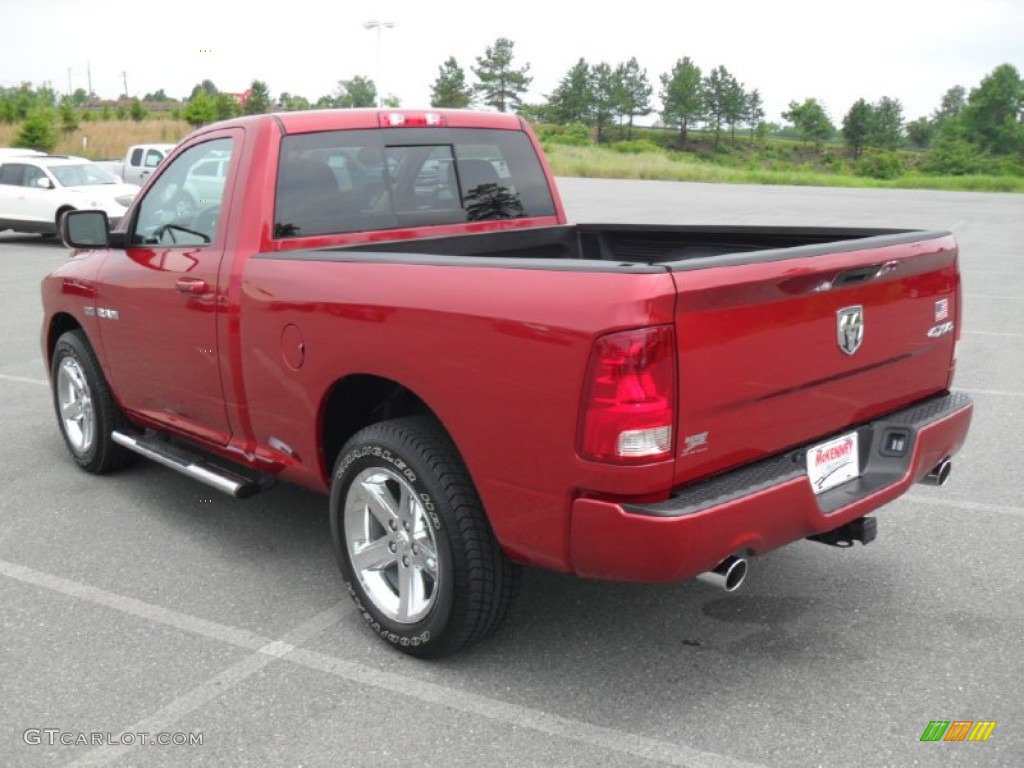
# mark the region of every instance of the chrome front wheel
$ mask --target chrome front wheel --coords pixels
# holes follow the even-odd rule
[[[127,423],[111,392],[94,352],[82,330],[63,332],[54,345],[50,372],[54,407],[62,436],[75,462],[85,470],[95,474],[100,474],[126,466],[134,460],[135,454],[112,441],[113,430],[124,427]]]
[[[74,452],[83,454],[89,451],[94,442],[96,426],[96,417],[92,401],[92,395],[81,364],[74,357],[65,357],[60,363],[57,373],[56,388],[57,405],[65,437]]]

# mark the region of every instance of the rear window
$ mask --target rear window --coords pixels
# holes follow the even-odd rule
[[[505,130],[432,128],[339,131],[284,136],[282,143],[275,211],[274,237],[284,238],[420,226],[555,215],[555,207],[538,158],[525,133]]]

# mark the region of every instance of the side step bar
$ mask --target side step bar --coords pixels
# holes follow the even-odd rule
[[[140,455],[236,498],[243,499],[250,497],[261,490],[261,486],[255,481],[236,474],[210,463],[197,454],[191,454],[185,449],[175,446],[170,446],[164,441],[148,440],[144,437],[137,437],[115,430],[111,435],[114,442]]]

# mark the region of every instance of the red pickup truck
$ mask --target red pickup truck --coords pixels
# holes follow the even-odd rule
[[[956,242],[942,231],[568,224],[550,172],[529,125],[515,116],[454,111],[338,110],[248,117],[208,126],[189,136],[157,170],[114,232],[102,212],[79,211],[64,217],[62,236],[76,256],[44,280],[42,338],[59,426],[76,464],[95,474],[119,468],[140,454],[241,498],[282,479],[329,494],[333,542],[348,589],[374,632],[409,654],[438,657],[492,634],[509,607],[522,563],[598,578],[655,582],[700,577],[732,590],[743,580],[748,558],[805,537],[843,547],[875,537],[873,511],[919,482],[942,483],[969,429],[970,398],[951,391],[961,308]]]

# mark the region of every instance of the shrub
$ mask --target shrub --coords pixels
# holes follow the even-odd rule
[[[13,144],[16,147],[33,149],[51,153],[57,144],[57,135],[54,123],[54,117],[51,111],[39,109],[31,111],[24,122]]]
[[[647,139],[638,139],[640,140],[623,141],[609,145],[610,149],[623,154],[639,154],[651,152],[658,153],[662,152],[661,147],[657,144]]]
[[[903,161],[899,154],[889,151],[869,151],[857,161],[854,169],[855,175],[879,179],[896,179],[903,175],[905,170]]]
[[[582,123],[577,122],[569,124],[546,124],[535,126],[538,138],[546,144],[556,144],[574,146],[589,146],[592,142],[590,136],[590,128]]]

